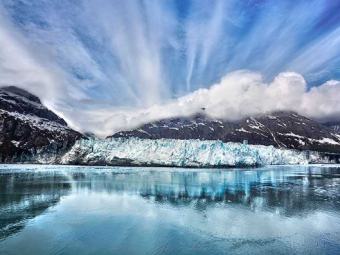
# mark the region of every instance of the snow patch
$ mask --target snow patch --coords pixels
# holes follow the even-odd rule
[[[236,129],[237,132],[239,132],[252,133],[248,131],[243,128],[239,129]]]
[[[13,140],[10,142],[15,145],[17,148],[19,146],[20,142],[21,141],[17,141]]]
[[[288,136],[290,136],[300,138],[306,138],[306,137],[295,134],[291,132],[289,133],[285,133],[287,134],[280,133],[278,132],[279,135]]]
[[[318,142],[323,144],[326,143],[335,145],[339,145],[340,143],[328,138],[324,138],[321,140],[315,140]]]

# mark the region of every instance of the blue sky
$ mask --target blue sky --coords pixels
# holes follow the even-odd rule
[[[48,105],[79,127],[84,125],[83,121],[75,117],[82,111],[97,109],[103,112],[102,119],[108,118],[108,112],[113,112],[117,109],[144,109],[188,95],[202,88],[209,88],[223,77],[237,70],[248,70],[262,74],[262,82],[271,83],[279,73],[290,71],[301,74],[307,83],[308,89],[340,78],[340,1],[330,0],[159,0],[33,0],[0,0],[0,8],[2,36],[8,41],[7,45],[2,45],[1,57],[6,60],[11,57],[16,57],[15,64],[4,64],[0,67],[2,83],[10,83],[30,89],[40,95]],[[9,54],[13,50],[15,55]]]

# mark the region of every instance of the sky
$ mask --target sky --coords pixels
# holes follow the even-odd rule
[[[291,110],[321,121],[340,120],[340,53],[340,1],[332,0],[97,0],[0,0],[0,86],[13,85],[23,88],[39,96],[45,105],[65,119],[71,127],[83,132],[93,132],[102,138],[121,130],[126,130],[157,119],[195,114],[205,107],[207,114],[213,117],[234,121],[253,115],[280,110]]]

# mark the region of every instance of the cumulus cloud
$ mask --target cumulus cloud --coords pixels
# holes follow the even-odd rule
[[[283,110],[294,111],[308,117],[322,121],[326,121],[332,119],[340,119],[340,100],[338,95],[340,94],[340,82],[333,80],[319,86],[308,90],[306,81],[300,74],[292,72],[287,72],[281,73],[270,83],[266,83],[263,77],[260,73],[248,71],[237,71],[227,75],[222,78],[221,82],[212,86],[208,89],[200,89],[192,93],[174,100],[170,100],[164,104],[157,104],[148,108],[136,110],[121,109],[112,114],[112,116],[104,120],[100,129],[97,129],[98,134],[104,136],[121,130],[125,130],[138,127],[139,125],[164,118],[169,118],[181,116],[191,116],[197,113],[202,113],[202,108],[205,108],[204,113],[213,118],[221,119],[236,122],[241,120],[250,116],[257,116]],[[98,112],[92,112],[93,116]],[[106,112],[102,117],[107,116]]]
[[[331,80],[320,86],[311,88],[311,90],[303,95],[300,106],[299,111],[310,117],[318,119],[321,121],[340,120],[340,82],[335,80]]]

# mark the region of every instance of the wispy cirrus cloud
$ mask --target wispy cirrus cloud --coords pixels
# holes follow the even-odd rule
[[[337,11],[340,4],[333,0],[291,1],[268,0],[264,1],[227,1],[219,0],[207,1],[111,0],[85,1],[64,0],[56,1],[0,0],[0,85],[14,85],[26,88],[41,97],[45,104],[63,116],[75,127],[81,130],[92,131],[104,135],[142,122],[143,117],[136,117],[134,113],[142,112],[142,116],[153,116],[149,119],[166,117],[168,111],[176,115],[196,111],[196,104],[179,109],[176,102],[183,106],[183,99],[200,93],[208,97],[211,93],[201,93],[229,73],[246,69],[262,73],[261,83],[268,84],[280,73],[289,71],[302,74],[307,83],[307,89],[300,96],[304,97],[308,93],[320,93],[326,81],[339,78],[340,50],[340,16]],[[243,78],[238,75],[239,82],[234,79],[227,84],[232,90],[222,91],[218,98],[222,98],[220,112],[217,117],[240,116],[251,114],[242,105],[249,105],[252,97],[254,106],[258,99],[253,95],[242,99],[234,110],[222,101],[236,102],[229,95],[241,96],[235,92]],[[311,114],[312,104],[308,103],[309,107],[296,106],[295,108],[313,117],[320,118],[321,113]],[[325,118],[338,118],[337,113],[323,113]],[[293,99],[296,93],[292,88],[286,96]],[[261,110],[277,109],[269,103],[268,107],[260,106]],[[175,107],[176,110],[164,110],[164,106]],[[245,79],[252,73],[241,72]],[[211,103],[211,98],[202,100]],[[278,97],[284,103],[286,98]],[[236,115],[233,111],[242,112]]]

